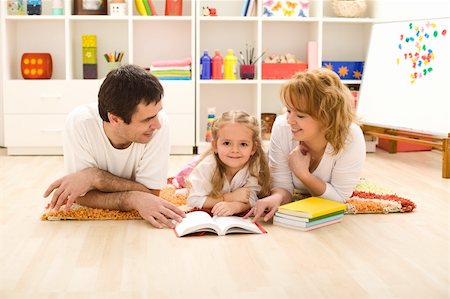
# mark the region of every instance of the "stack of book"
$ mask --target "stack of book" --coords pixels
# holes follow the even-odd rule
[[[303,231],[307,231],[340,222],[342,221],[346,207],[346,205],[344,204],[316,197],[311,197],[280,206],[273,219],[274,224]]]

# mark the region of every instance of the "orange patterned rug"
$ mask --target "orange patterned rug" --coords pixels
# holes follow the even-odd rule
[[[356,187],[352,195],[346,202],[347,207],[346,214],[386,213],[407,212],[411,212],[416,208],[416,204],[410,200],[396,195],[394,192],[362,179]],[[143,219],[137,211],[122,211],[92,208],[85,207],[75,203],[67,213],[62,209],[55,211],[46,210],[41,216],[41,220],[130,220]],[[176,189],[173,185],[169,184],[160,191],[160,197],[180,207],[183,211],[187,212],[191,210],[186,204],[187,194],[187,189]]]

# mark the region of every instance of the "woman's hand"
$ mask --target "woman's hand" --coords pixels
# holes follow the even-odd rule
[[[282,201],[282,199],[277,199],[279,198],[272,196],[270,196],[257,200],[254,207],[243,217],[246,218],[253,216],[253,222],[257,222],[260,218],[264,217],[264,221],[266,222],[273,217],[275,213],[280,205]]]
[[[290,153],[288,159],[288,164],[291,171],[300,179],[305,175],[310,173],[309,169],[311,160],[311,156],[307,148],[302,144],[298,144]]]

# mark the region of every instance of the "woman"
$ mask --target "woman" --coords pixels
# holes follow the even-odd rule
[[[310,71],[299,73],[283,85],[281,92],[281,98],[287,109],[287,114],[278,116],[273,126],[269,152],[269,160],[273,183],[270,196],[258,200],[255,205],[246,216],[254,216],[254,222],[264,215],[264,220],[268,221],[277,210],[278,206],[291,202],[295,190],[304,196],[316,196],[344,203],[351,195],[354,188],[359,180],[365,158],[365,141],[361,128],[355,123],[356,117],[351,106],[352,96],[350,92],[335,73],[327,69],[316,69]]]

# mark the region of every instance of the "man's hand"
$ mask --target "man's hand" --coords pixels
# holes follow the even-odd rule
[[[96,175],[97,169],[95,168],[87,168],[80,171],[63,177],[55,181],[48,187],[43,196],[46,198],[54,191],[51,201],[48,208],[59,210],[62,205],[66,205],[65,209],[67,212],[75,201],[81,196],[94,189],[94,180]]]
[[[175,226],[172,220],[179,222],[185,217],[185,213],[176,206],[169,202],[163,199],[152,194],[136,191],[131,191],[129,199],[128,197],[129,206],[134,209],[137,210],[142,217],[155,227],[161,228],[165,225],[170,228],[174,228]]]

